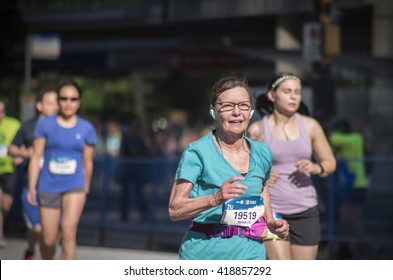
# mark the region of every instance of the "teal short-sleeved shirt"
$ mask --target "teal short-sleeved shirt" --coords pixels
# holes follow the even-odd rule
[[[228,163],[217,148],[214,142],[212,131],[187,147],[183,154],[176,172],[176,179],[184,179],[194,184],[189,198],[201,197],[215,193],[225,181],[234,176],[241,176],[241,174]],[[179,253],[179,259],[265,259],[266,257],[263,241],[257,241],[245,237],[233,236],[229,238],[215,237],[207,238],[205,234],[192,231],[187,231],[183,239]],[[242,183],[248,187],[244,196],[260,196],[263,186],[263,182],[269,178],[273,157],[270,149],[264,142],[255,142],[246,137],[246,141],[250,144],[250,168]],[[200,213],[194,217],[194,221],[199,223],[214,224],[219,224],[223,213],[223,205],[209,209]]]

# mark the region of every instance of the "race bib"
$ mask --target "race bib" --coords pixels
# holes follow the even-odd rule
[[[0,145],[0,158],[3,158],[8,156],[8,147],[5,145]]]
[[[251,227],[258,219],[264,215],[264,206],[262,197],[242,197],[240,198],[235,198],[227,200],[224,204],[223,215],[221,221],[222,224],[245,227]]]
[[[67,157],[52,157],[49,162],[49,169],[50,173],[55,174],[68,175],[76,173],[77,163],[76,159]]]

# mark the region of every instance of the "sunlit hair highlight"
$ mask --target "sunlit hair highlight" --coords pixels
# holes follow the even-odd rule
[[[249,100],[251,101],[251,93],[250,89],[248,85],[248,81],[243,77],[224,77],[217,81],[214,85],[212,89],[212,95],[211,104],[214,105],[217,101],[219,95],[225,91],[238,87],[244,88],[247,92],[249,96]]]

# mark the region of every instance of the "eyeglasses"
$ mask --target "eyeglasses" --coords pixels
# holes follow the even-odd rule
[[[245,101],[237,103],[231,102],[220,102],[214,103],[222,106],[219,109],[220,112],[226,112],[234,110],[235,106],[237,105],[241,111],[249,111],[251,108],[251,102],[249,101]]]
[[[80,98],[78,97],[59,97],[59,100],[62,101],[66,101],[68,100],[73,102],[78,101],[79,101]]]

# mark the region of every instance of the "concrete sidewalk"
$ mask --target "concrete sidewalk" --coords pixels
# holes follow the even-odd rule
[[[162,252],[142,250],[125,249],[101,247],[83,246],[78,246],[77,251],[77,259],[80,260],[177,260],[177,253],[172,253]],[[7,245],[5,248],[0,248],[0,260],[19,260],[23,259],[25,250],[27,245],[25,239],[7,238],[6,237]],[[36,248],[36,259],[40,259],[38,248]],[[57,254],[56,259],[59,259],[60,248],[57,248]]]

